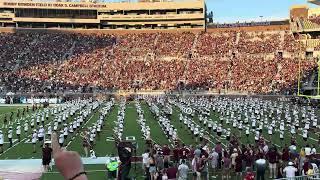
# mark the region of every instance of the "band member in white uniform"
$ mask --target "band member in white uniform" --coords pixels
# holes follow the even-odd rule
[[[60,132],[59,138],[58,142],[59,140],[60,147],[63,147],[64,141],[65,140],[64,137],[64,132],[62,129]]]
[[[16,128],[16,133],[19,143],[21,139],[21,128],[20,123],[17,123],[18,126]]]
[[[0,154],[4,152],[3,151],[4,137],[2,132],[0,129]]]
[[[13,134],[12,136],[13,131],[11,126],[10,125],[8,133],[8,137],[10,145],[11,148],[13,143],[12,141],[12,138]]]
[[[38,133],[38,139],[41,144],[42,147],[42,143],[44,139],[45,131],[42,125],[41,125],[39,130]]]
[[[25,135],[28,131],[28,124],[29,126],[28,122],[25,122],[24,127],[24,129]]]
[[[34,128],[32,138],[33,149],[33,153],[37,152],[36,151],[36,144],[38,136],[37,132]]]
[[[308,138],[308,130],[307,129],[303,129],[302,134],[304,141],[306,142]]]

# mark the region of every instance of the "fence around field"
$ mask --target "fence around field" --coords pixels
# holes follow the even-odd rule
[[[277,180],[320,180],[320,173],[319,173],[312,175],[298,176],[290,178],[286,178],[276,179]]]

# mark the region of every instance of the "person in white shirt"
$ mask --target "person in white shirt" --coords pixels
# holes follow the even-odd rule
[[[64,131],[63,136],[64,134],[64,139],[67,139],[68,135],[68,129],[67,124],[64,124],[64,128],[63,133]]]
[[[93,145],[94,145],[95,133],[92,131],[91,130],[90,136],[89,140],[90,138],[90,144]]]
[[[307,144],[305,148],[305,154],[306,156],[310,156],[311,154],[312,149],[311,148],[309,144]]]
[[[69,129],[69,133],[73,133],[74,132],[72,123],[69,124],[69,128],[68,131]]]
[[[316,145],[313,145],[313,147],[311,151],[311,154],[314,155],[317,153],[316,149]]]
[[[40,122],[39,116],[37,116],[36,121],[38,126],[39,126]]]
[[[32,139],[33,149],[33,153],[37,152],[36,151],[36,144],[38,135],[36,130],[33,131]]]
[[[199,130],[197,126],[194,130],[194,133],[195,141],[198,142]]]
[[[80,125],[80,120],[79,117],[76,121],[77,128],[80,128],[81,124]]]
[[[53,131],[57,131],[58,129],[58,122],[56,120],[53,124]]]
[[[35,127],[34,119],[32,119],[30,125],[32,129]]]
[[[302,131],[302,135],[305,142],[307,141],[308,137],[308,131],[309,130],[305,129]]]
[[[45,122],[44,117],[43,115],[41,118],[41,122],[43,126],[44,124],[44,120]]]
[[[0,154],[4,152],[3,151],[4,137],[2,132],[0,129]]]
[[[142,154],[142,158],[143,162],[142,167],[147,175],[147,171],[149,168],[149,159],[150,155],[149,150],[148,148],[145,152],[145,153]]]
[[[60,131],[59,140],[58,140],[61,147],[63,147],[64,139],[65,141],[64,136],[64,131],[62,130]]]
[[[295,165],[291,162],[289,162],[287,167],[284,168],[283,171],[286,175],[286,178],[293,178],[295,177],[295,173],[298,171],[297,168],[296,168],[292,165]]]
[[[255,142],[258,143],[260,138],[260,132],[257,130],[256,129],[255,136]]]
[[[44,139],[44,135],[45,131],[43,127],[44,126],[40,126],[40,128],[38,132],[38,139],[41,144]]]
[[[28,131],[28,125],[30,125],[26,122],[25,121],[24,128],[24,132],[27,133]]]
[[[284,140],[284,131],[280,130],[279,134],[281,142],[285,141]]]
[[[8,137],[10,145],[11,148],[13,144],[12,139],[12,135],[13,131],[11,126],[10,125],[8,133]]]
[[[90,151],[90,158],[92,159],[96,159],[97,158],[95,154],[95,152],[92,148]]]
[[[21,139],[21,127],[18,123],[18,126],[16,128],[16,133],[19,143]]]
[[[51,123],[47,129],[47,134],[49,137],[50,139],[52,132],[52,128]]]
[[[98,141],[100,139],[101,125],[102,124],[98,124],[97,127],[96,132],[97,130]]]
[[[73,130],[76,131],[77,127],[77,121],[73,121]]]

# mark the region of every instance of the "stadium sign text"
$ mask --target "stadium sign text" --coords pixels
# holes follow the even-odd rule
[[[48,7],[53,8],[51,7],[69,8],[106,8],[107,6],[103,4],[95,4],[77,3],[41,3],[25,2],[27,3],[21,2],[4,2],[3,4],[4,6],[17,7]]]

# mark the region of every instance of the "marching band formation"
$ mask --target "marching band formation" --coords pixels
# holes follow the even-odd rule
[[[249,148],[252,156],[262,153],[264,157],[268,158],[267,153],[277,148],[288,148],[296,153],[301,147],[307,156],[316,155],[320,140],[319,127],[319,111],[315,107],[304,105],[299,105],[289,102],[276,101],[247,97],[219,97],[189,96],[185,97],[173,96],[136,96],[133,101],[137,114],[137,119],[129,119],[136,122],[139,126],[142,134],[141,138],[145,140],[150,153],[154,151],[158,153],[159,151],[169,159],[168,161],[179,163],[186,162],[192,170],[193,159],[197,153],[198,160],[204,155],[209,165],[210,160],[213,168],[222,167],[224,165],[218,165],[217,161],[222,162],[231,159],[230,167],[237,168],[236,157],[232,158],[231,154],[245,154]],[[82,144],[86,157],[96,158],[95,150],[95,143],[100,140],[101,133],[104,129],[106,118],[116,103],[119,107],[114,124],[112,136],[119,140],[124,140],[123,133],[125,126],[126,107],[129,102],[124,97],[117,100],[111,98],[107,101],[99,101],[91,99],[75,100],[59,105],[47,108],[33,108],[33,113],[28,113],[28,108],[24,108],[22,115],[18,112],[15,121],[12,112],[8,122],[7,114],[3,120],[3,126],[0,132],[0,152],[5,152],[4,143],[9,144],[8,149],[20,142],[32,144],[34,154],[37,150],[37,144],[46,144],[53,132],[58,132],[58,141],[61,146],[68,146],[79,135],[82,139]],[[141,106],[141,102],[145,102],[158,124],[154,124],[162,129],[164,135],[169,141],[170,145],[155,144],[148,120],[145,116],[145,109]],[[184,144],[184,136],[182,132],[188,133],[193,139],[194,144]],[[88,122],[98,112],[98,118]],[[273,165],[272,173],[276,172]],[[302,164],[299,158],[298,166]],[[178,113],[175,120],[174,113]],[[214,146],[219,148],[210,148]],[[183,150],[182,156],[180,150]]]

